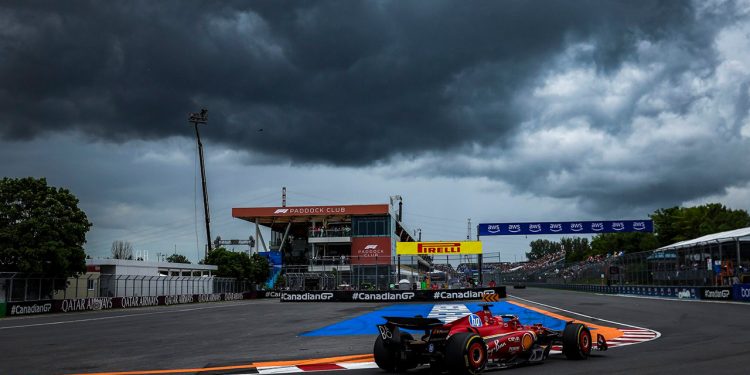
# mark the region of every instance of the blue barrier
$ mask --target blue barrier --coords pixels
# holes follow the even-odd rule
[[[739,301],[750,302],[750,284],[737,284],[733,286],[733,293],[732,295],[734,300]]]
[[[679,286],[628,285],[620,285],[610,286],[579,284],[556,284],[528,283],[527,285],[533,287],[539,287],[608,294],[617,294],[643,296],[698,300],[733,300],[737,301],[750,302],[750,284],[738,284],[731,287],[727,286],[719,287]]]

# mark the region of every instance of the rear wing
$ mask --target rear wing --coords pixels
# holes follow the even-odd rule
[[[436,318],[412,317],[383,317],[388,322],[385,324],[389,324],[398,327],[411,330],[429,330],[443,325],[444,323],[440,320]]]
[[[376,325],[385,344],[392,346],[399,346],[401,343],[401,333],[400,328],[411,330],[424,330],[426,335],[429,333],[435,328],[443,326],[443,322],[435,318],[427,318],[416,316],[418,317],[382,317],[387,320],[385,324]]]

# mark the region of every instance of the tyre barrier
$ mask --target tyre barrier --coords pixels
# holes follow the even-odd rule
[[[578,284],[560,284],[528,283],[527,286],[578,291],[607,294],[615,294],[671,298],[682,299],[702,300],[735,301],[750,302],[750,284],[737,284],[733,286],[712,287],[690,286],[664,286],[642,285],[609,286]]]
[[[494,287],[467,289],[425,290],[400,290],[378,291],[284,291],[280,293],[280,302],[404,302],[417,301],[421,302],[440,301],[473,300],[481,300],[485,294],[494,294],[501,298],[507,298],[506,287]]]

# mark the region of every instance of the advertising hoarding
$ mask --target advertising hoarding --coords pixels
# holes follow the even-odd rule
[[[387,265],[391,264],[391,237],[353,237],[352,241],[351,264],[356,265],[373,265],[378,264],[383,265]]]
[[[650,220],[617,220],[615,221],[585,221],[563,222],[533,222],[511,223],[482,223],[478,225],[478,235],[483,236],[506,235],[530,235],[553,234],[616,233],[649,232],[653,232],[653,222]]]
[[[379,291],[281,291],[280,302],[382,302],[415,301],[446,301],[469,300],[480,300],[486,295],[497,295],[498,299],[507,297],[506,288],[502,286],[500,287],[493,287],[470,289],[422,290],[401,290]]]
[[[396,252],[400,255],[454,255],[477,254],[482,254],[482,243],[479,241],[435,241],[431,242],[396,242]]]

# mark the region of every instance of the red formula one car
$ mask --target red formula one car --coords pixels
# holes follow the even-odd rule
[[[552,330],[540,324],[522,325],[516,315],[493,316],[488,304],[484,304],[482,310],[446,324],[435,318],[413,317],[384,317],[388,322],[377,326],[380,333],[374,345],[374,356],[377,366],[387,371],[404,371],[428,363],[432,368],[441,371],[445,370],[452,374],[477,374],[486,369],[495,368],[504,368],[529,363],[539,363],[547,358],[553,345],[561,345],[563,354],[569,359],[586,359],[594,346],[599,350],[607,350],[606,339],[597,333],[597,341],[593,343],[590,331],[584,324],[568,322],[562,331]],[[417,339],[400,329],[424,331],[424,335]]]

